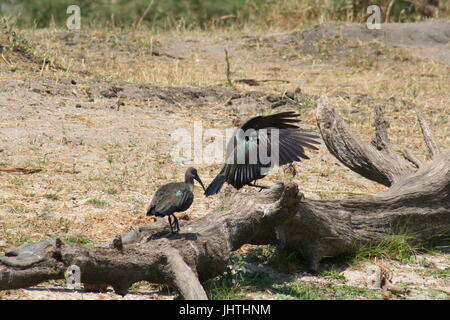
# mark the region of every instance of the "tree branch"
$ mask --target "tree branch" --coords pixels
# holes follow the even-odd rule
[[[208,298],[205,291],[203,287],[200,283],[197,275],[193,271],[186,263],[181,256],[177,251],[173,251],[169,256],[168,263],[170,267],[166,272],[166,276],[169,284],[176,288],[182,297],[187,300],[207,300]]]
[[[426,121],[422,112],[418,107],[415,107],[415,111],[423,134],[425,143],[431,156],[431,158],[433,158],[440,153],[440,150],[434,138],[430,128],[427,121]]]
[[[402,154],[405,158],[406,159],[416,166],[418,168],[420,168],[422,165],[422,161],[415,156],[410,149],[405,149]]]
[[[340,115],[335,109],[331,107],[328,98],[321,98],[318,103],[316,114],[318,124],[324,141],[329,151],[341,162],[352,170],[371,180],[378,182],[386,186],[390,186],[397,181],[406,175],[413,173],[417,168],[398,154],[386,149],[388,141],[385,121],[383,119],[380,107],[376,116],[377,134],[377,138],[375,143],[382,147],[382,151],[376,148],[363,142],[354,136],[350,131]]]
[[[378,105],[374,107],[375,113],[375,117],[374,126],[376,130],[376,132],[374,140],[372,141],[372,145],[378,149],[376,150],[386,150],[388,149],[389,141],[387,130],[389,126],[389,124],[384,118],[382,107]]]

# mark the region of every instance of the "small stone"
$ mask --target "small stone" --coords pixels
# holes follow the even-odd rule
[[[381,278],[382,274],[381,273],[381,269],[377,266],[371,266],[368,268],[367,287],[370,289],[381,289]]]

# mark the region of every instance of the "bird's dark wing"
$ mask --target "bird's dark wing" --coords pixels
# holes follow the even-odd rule
[[[245,185],[259,179],[263,178],[266,174],[260,169],[263,169],[263,166],[256,164],[237,164],[235,165],[225,165],[226,178],[226,182],[228,183],[237,189],[241,188]]]
[[[226,181],[238,189],[244,185],[261,178],[265,176],[270,168],[277,165],[283,165],[309,158],[306,154],[305,148],[317,150],[316,144],[321,144],[318,140],[319,136],[315,135],[312,131],[300,128],[292,124],[298,121],[298,114],[291,112],[284,112],[273,115],[264,117],[254,117],[239,128],[245,132],[245,136],[238,132],[234,135],[228,144],[227,157],[227,162],[224,168],[224,173],[227,177]],[[266,148],[260,148],[260,146],[266,146]]]
[[[300,116],[294,112],[284,112],[273,115],[254,117],[246,122],[239,128],[234,133],[227,146],[227,150],[226,163],[220,173],[213,181],[205,193],[207,196],[219,192],[222,185],[225,181],[238,189],[245,185],[250,183],[265,176],[273,165],[283,165],[304,159],[309,159],[305,152],[305,148],[316,150],[315,144],[321,144],[318,140],[319,136],[315,135],[312,131],[299,128],[296,124],[300,121],[296,118]],[[267,147],[264,151],[259,148],[262,143]],[[278,153],[278,157],[273,153],[274,152]],[[265,152],[264,155],[259,152]]]
[[[247,184],[264,177],[272,167],[283,165],[309,158],[306,154],[305,148],[317,150],[314,144],[319,144],[318,140],[314,140],[319,137],[312,134],[308,131],[305,132],[299,129],[277,129],[277,139],[269,129],[267,134],[258,134],[258,140],[253,140],[241,141],[233,150],[233,152],[224,167],[222,174],[226,176],[226,181],[238,189]],[[257,149],[261,143],[265,143],[266,147],[264,151]],[[261,158],[261,151],[266,153],[267,159]],[[245,153],[245,157],[239,157],[242,151]],[[251,154],[256,161],[249,161],[252,159]],[[275,155],[273,152],[279,153]],[[243,160],[239,162],[238,159]]]
[[[227,147],[227,157],[232,153],[234,148],[238,141],[242,139],[242,133],[247,131],[251,129],[255,130],[271,128],[286,129],[296,129],[299,127],[295,124],[299,122],[299,114],[292,111],[288,111],[266,116],[259,116],[252,118],[247,121],[237,129],[234,133],[232,137],[228,142]]]
[[[293,111],[288,111],[266,116],[258,116],[250,119],[243,124],[240,128],[244,131],[248,129],[254,129],[256,130],[266,128],[280,128],[278,129],[287,128],[298,128],[298,126],[293,124],[300,122],[297,118],[300,116]]]
[[[275,134],[268,130],[267,134],[259,134],[259,143],[265,142],[268,150],[270,151],[278,152],[278,157],[273,154],[273,160],[278,159],[278,163],[275,163],[280,166],[304,159],[309,159],[305,152],[305,148],[315,150],[319,150],[314,144],[320,144],[320,142],[316,140],[320,137],[311,133],[311,131],[300,129],[279,129]],[[275,137],[277,133],[278,137]]]
[[[193,194],[187,187],[185,183],[171,183],[163,186],[158,189],[153,198],[148,210],[147,215],[165,216],[171,214],[175,212],[179,212],[187,210],[193,202]]]

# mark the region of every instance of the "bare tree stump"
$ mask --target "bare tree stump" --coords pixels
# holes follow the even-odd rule
[[[437,234],[450,234],[450,150],[441,153],[420,110],[417,114],[433,161],[424,164],[408,150],[400,154],[390,148],[387,130],[388,124],[383,117],[382,107],[377,106],[375,110],[375,122],[376,134],[372,144],[363,143],[351,133],[340,115],[330,105],[327,98],[319,100],[317,111],[317,121],[325,144],[330,152],[346,166],[365,177],[389,187],[389,189],[376,195],[353,197],[337,200],[306,200],[295,184],[276,184],[266,191],[259,193],[233,192],[223,203],[223,210],[214,211],[198,219],[182,223],[180,234],[171,235],[166,222],[161,220],[153,224],[142,226],[122,236],[118,236],[110,243],[89,247],[49,240],[23,245],[7,252],[0,260],[0,290],[29,287],[51,279],[64,279],[64,272],[71,265],[77,265],[81,271],[81,282],[89,284],[107,284],[112,286],[117,293],[124,295],[133,283],[140,281],[165,284],[174,287],[183,299],[208,299],[201,283],[222,273],[225,269],[231,252],[246,244],[278,244],[302,250],[312,270],[317,270],[321,258],[352,252],[360,245],[369,241],[381,239],[392,231],[405,230],[424,240]]]

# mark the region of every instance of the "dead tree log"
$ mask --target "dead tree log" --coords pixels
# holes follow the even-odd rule
[[[257,195],[236,193],[228,201],[227,210],[215,212],[198,219],[182,224],[182,233],[172,235],[168,229],[166,221],[161,220],[154,224],[143,226],[122,236],[120,240],[116,237],[111,245],[99,245],[92,247],[85,247],[60,241],[45,241],[23,245],[7,252],[5,256],[0,258],[0,290],[29,287],[51,279],[64,279],[64,272],[70,265],[77,265],[81,271],[81,282],[91,284],[110,284],[118,294],[126,294],[132,284],[139,281],[146,281],[170,285],[180,292],[181,297],[188,299],[208,299],[201,282],[224,272],[230,253],[246,243],[262,243],[275,242],[274,231],[276,226],[296,214],[296,208],[302,197],[295,185],[276,184],[266,192]]]
[[[405,157],[391,149],[386,129],[388,125],[384,119],[381,107],[375,107],[375,137],[371,144],[364,143],[353,135],[337,111],[331,107],[328,99],[323,98],[319,101],[316,115],[317,121],[325,144],[330,152],[345,165],[354,171],[369,179],[390,187],[389,189],[374,196],[351,197],[338,200],[306,200],[299,204],[298,213],[289,221],[276,228],[281,243],[291,247],[300,248],[306,255],[311,269],[316,270],[320,259],[353,252],[359,246],[373,240],[378,240],[391,232],[407,232],[413,235],[419,240],[425,240],[432,236],[443,235],[450,237],[450,150],[441,153],[421,112],[416,108],[418,119],[424,135],[424,139],[432,158],[430,163],[424,164],[409,152],[409,157]]]
[[[406,230],[420,239],[426,239],[437,234],[450,234],[450,151],[441,153],[422,114],[417,113],[433,161],[424,164],[409,151],[400,154],[391,149],[387,133],[388,123],[384,120],[381,106],[376,108],[376,135],[372,144],[363,143],[350,132],[342,118],[330,105],[327,99],[320,99],[317,110],[317,120],[324,141],[329,151],[347,167],[367,178],[388,186],[387,190],[374,196],[354,197],[337,200],[306,200],[294,184],[276,184],[267,191],[252,193],[234,192],[226,198],[221,209],[197,219],[182,223],[180,234],[170,235],[167,224],[162,220],[150,225],[142,226],[122,236],[118,236],[109,244],[101,244],[91,247],[85,247],[56,240],[27,244],[7,252],[0,260],[0,290],[29,287],[51,279],[63,279],[65,270],[73,264],[81,269],[81,282],[88,284],[110,284],[118,294],[125,294],[133,283],[140,281],[165,284],[174,287],[183,299],[207,299],[201,282],[221,274],[225,269],[231,252],[246,244],[279,244],[302,250],[312,270],[317,270],[320,259],[354,251],[360,245],[370,241],[380,239],[396,229]]]

